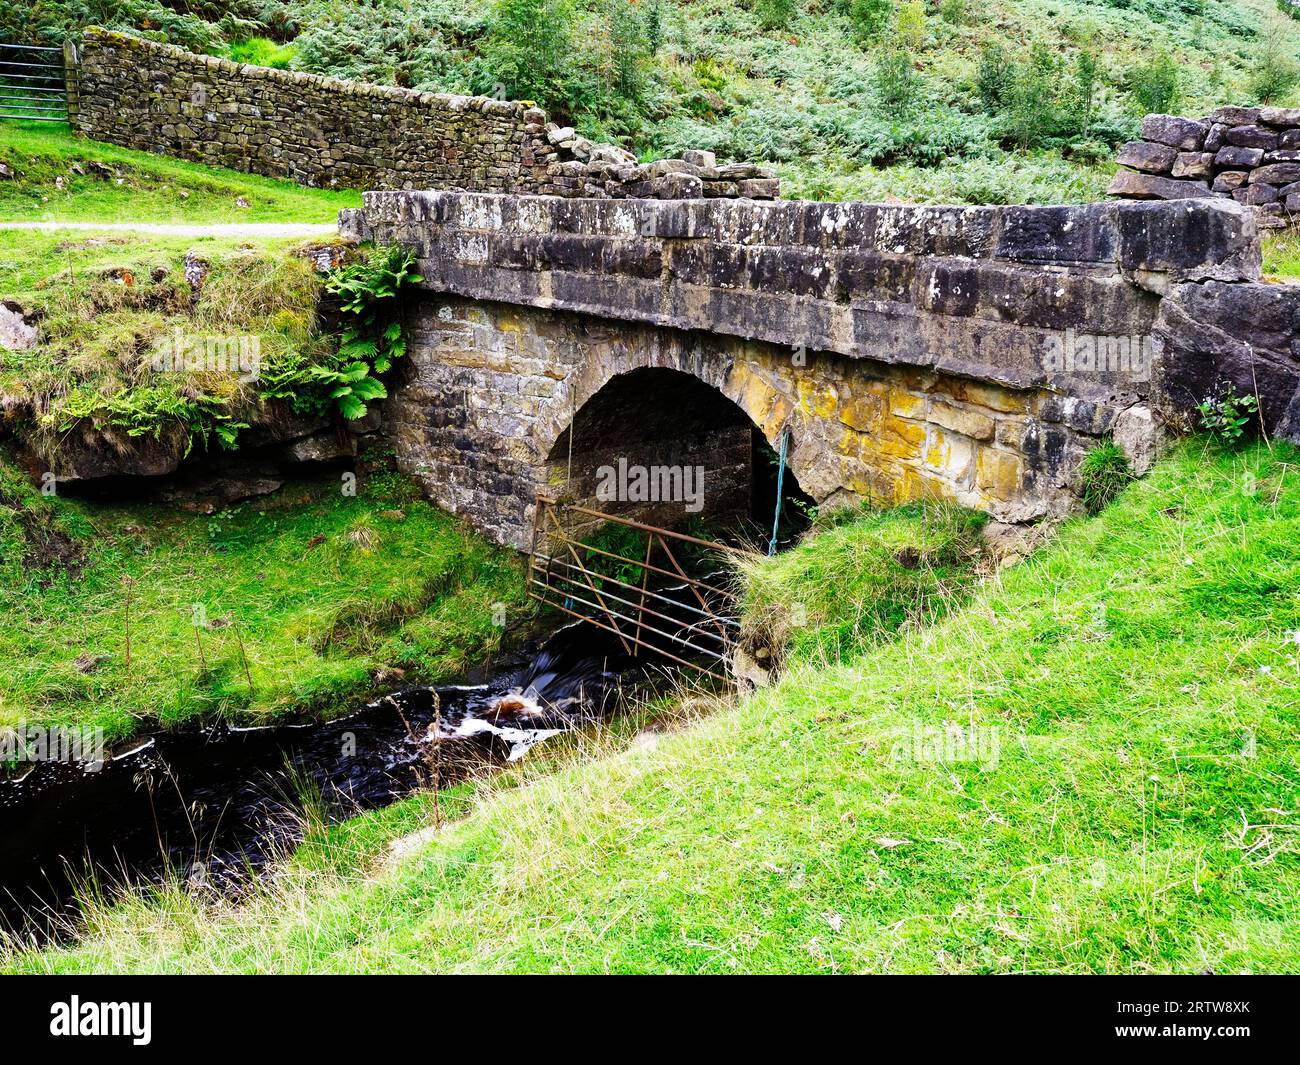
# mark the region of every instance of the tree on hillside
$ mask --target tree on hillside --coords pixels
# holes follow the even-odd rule
[[[496,0],[484,53],[491,71],[507,98],[532,100],[546,107],[563,100],[566,74],[570,65],[573,48],[571,29],[575,16],[572,0]]]

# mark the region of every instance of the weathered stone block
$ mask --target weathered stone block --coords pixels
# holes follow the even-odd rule
[[[931,404],[928,415],[929,419],[943,427],[980,441],[992,440],[994,433],[994,420],[985,414],[956,407],[940,401],[936,401]]]
[[[1284,127],[1293,127],[1300,126],[1300,108],[1265,107],[1260,110],[1259,121],[1269,125]]]
[[[1261,113],[1261,108],[1228,105],[1218,108],[1210,116],[1211,121],[1229,126],[1251,125],[1259,121]]]
[[[779,182],[775,179],[746,179],[738,182],[740,196],[753,199],[774,199],[779,193]]]
[[[1224,134],[1224,139],[1227,144],[1241,147],[1262,149],[1266,152],[1275,149],[1278,145],[1278,135],[1276,131],[1266,129],[1257,125],[1246,125],[1228,128]]]
[[[1116,157],[1116,162],[1123,166],[1150,173],[1169,174],[1180,154],[1178,149],[1164,144],[1143,140],[1129,141],[1121,148]]]
[[[1232,196],[1237,202],[1255,206],[1259,206],[1275,202],[1278,198],[1278,191],[1276,187],[1259,182],[1255,182],[1233,192]]]
[[[1021,491],[1024,463],[1021,457],[1013,453],[982,446],[978,451],[976,476],[978,488],[996,499],[1008,502],[1013,501]]]
[[[1006,208],[1001,214],[1001,227],[995,253],[998,258],[1016,261],[1088,262],[1113,261],[1115,250],[1114,230],[1106,204],[1058,207]],[[1147,177],[1122,171],[1137,179]]]
[[[1200,181],[1168,178],[1152,174],[1138,173],[1121,169],[1115,175],[1107,191],[1110,196],[1134,199],[1172,200],[1199,197],[1207,197],[1211,195],[1208,185]]]
[[[1278,186],[1283,186],[1300,180],[1300,163],[1275,163],[1258,167],[1250,173],[1249,183],[1263,183]]]
[[[1175,178],[1184,178],[1205,179],[1211,176],[1214,154],[1207,152],[1184,152],[1178,154],[1174,161],[1171,171],[1171,176]]]
[[[1223,171],[1216,176],[1211,186],[1212,190],[1216,192],[1231,192],[1243,186],[1250,175],[1245,171]]]
[[[1218,199],[1189,201],[1172,210],[1148,203],[1126,203],[1118,205],[1120,243],[1118,260],[1122,270],[1162,274],[1170,281],[1190,279],[1252,280],[1260,277],[1260,248],[1252,214],[1241,207]]]
[[[1144,140],[1157,142],[1184,151],[1199,150],[1202,146],[1209,127],[1207,123],[1171,115],[1149,114],[1144,119],[1142,125],[1142,136]]]
[[[1215,167],[1249,169],[1257,166],[1262,162],[1264,155],[1264,150],[1259,148],[1243,147],[1227,145],[1217,152],[1214,161]]]
[[[1259,395],[1263,422],[1271,431],[1282,422],[1300,383],[1300,369],[1293,346],[1300,319],[1300,286],[1259,284],[1179,285],[1163,300],[1155,331],[1161,350],[1152,394],[1158,411],[1167,416],[1186,410],[1188,404],[1229,384],[1240,394]]]

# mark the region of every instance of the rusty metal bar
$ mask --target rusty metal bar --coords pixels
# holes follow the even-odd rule
[[[728,668],[736,643],[738,620],[723,616],[705,595],[729,599],[730,593],[689,575],[668,544],[669,539],[742,557],[751,556],[750,552],[577,505],[537,495],[529,553],[528,597],[617,636],[627,653],[635,657],[641,647],[677,663],[724,681],[731,681]],[[561,509],[646,532],[646,550],[640,561],[573,539],[559,519]],[[642,569],[640,587],[587,566],[584,555],[588,552]],[[676,587],[687,587],[699,606],[672,598],[648,587],[651,572],[671,579]],[[643,633],[657,636],[680,650],[721,663],[727,675],[678,655],[643,637]],[[676,611],[684,610],[698,617],[684,619],[653,608],[646,599],[667,603]],[[539,549],[539,544],[548,543],[553,535],[573,562]],[[652,564],[656,540],[673,569]],[[647,616],[667,623],[678,631],[667,632],[648,621]],[[607,585],[626,591],[637,599],[621,597]],[[571,608],[576,605],[593,610],[595,617]],[[574,591],[590,592],[595,602]],[[617,607],[627,608],[634,616],[625,615]],[[554,527],[554,535],[542,526]],[[630,633],[624,626],[636,626]]]
[[[561,534],[560,541],[573,546],[579,547],[605,557],[635,565],[642,565],[637,560],[625,557],[578,541]],[[727,597],[731,594],[723,589],[717,588],[702,581],[697,578],[687,578],[706,591],[719,596]],[[651,565],[647,567],[653,572],[679,581],[682,575],[678,572]]]
[[[683,624],[679,619],[655,610],[647,606],[638,607],[636,603],[605,590],[605,596],[617,603],[633,608],[657,618],[676,624]],[[732,642],[726,635],[715,635],[702,629],[705,618],[685,625],[686,631],[696,632],[705,637],[716,640],[725,647],[729,647]],[[576,579],[563,575],[558,575],[556,579],[576,587],[581,587]],[[639,627],[641,623],[639,618],[629,618],[619,614],[619,620],[636,621]],[[539,586],[551,587],[544,582],[535,581]],[[631,587],[625,584],[620,583],[620,587]]]
[[[706,540],[643,523],[630,519],[590,509],[577,504],[566,503],[560,504],[558,500],[540,496],[553,506],[562,506],[566,509],[589,516],[620,524],[643,531],[668,536],[674,539],[710,549],[714,549],[746,557],[753,556],[753,552]]]
[[[723,662],[728,661],[728,656],[709,648],[697,646],[690,639],[661,630],[645,622],[644,628],[649,631],[684,648],[703,654]],[[548,590],[558,595],[563,594],[567,600],[596,608],[596,604],[562,589],[550,588]],[[631,623],[634,620],[607,607],[601,607],[601,611],[612,618]],[[647,641],[639,641],[641,645],[659,650],[655,645]],[[548,587],[540,582],[534,582],[537,587]]]
[[[592,582],[589,573],[571,544],[567,543],[567,537],[565,537],[568,549],[579,569],[581,569],[586,577],[588,586],[596,597],[601,603],[601,609],[606,609],[599,593]],[[553,507],[548,507],[546,512],[563,538],[564,531],[555,515]],[[630,655],[634,654],[623,633],[615,626],[614,630],[618,636],[626,651]]]
[[[710,615],[716,621],[716,616],[696,587],[690,580],[663,538],[661,534],[656,534],[665,552],[673,565],[687,582],[693,593],[703,608],[710,611]]]
[[[697,670],[723,681],[730,682],[732,678],[698,663],[694,663],[679,657],[665,650],[646,643],[640,644],[649,648],[659,654],[689,668]],[[617,635],[619,631],[597,620],[578,613],[560,604],[551,602],[544,597],[530,592],[530,597],[539,601],[548,606],[562,611],[571,616]]]
[[[637,593],[644,591],[645,595],[661,600],[681,609],[707,617],[716,615],[705,609],[672,598],[652,589],[647,588],[643,589],[611,576],[600,574],[600,579]],[[541,556],[548,564],[566,568],[571,570],[575,567],[561,559],[543,555]],[[739,623],[731,618],[722,616],[717,619],[725,624],[739,628]],[[559,579],[565,579],[561,574]]]
[[[646,533],[646,551],[643,563],[641,589],[639,609],[644,610],[650,571],[648,567],[653,549],[653,534]],[[641,626],[640,614],[638,617],[637,636],[639,637]]]

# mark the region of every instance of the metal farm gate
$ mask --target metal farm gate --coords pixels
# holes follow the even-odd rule
[[[0,119],[15,119],[33,121],[68,122],[68,104],[63,51],[61,47],[24,44],[0,43]]]
[[[648,651],[725,681],[734,680],[732,666],[740,628],[734,613],[734,595],[715,578],[693,578],[678,558],[683,549],[748,558],[750,552],[565,502],[538,497],[528,579],[531,598],[614,634],[631,657]],[[594,522],[619,524],[644,539],[645,549],[636,558],[584,542],[566,528],[566,516],[590,526]]]

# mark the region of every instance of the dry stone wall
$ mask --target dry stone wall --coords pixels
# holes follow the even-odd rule
[[[1225,106],[1203,120],[1160,114],[1147,115],[1142,124],[1142,138],[1125,144],[1116,158],[1121,165],[1109,189],[1109,195],[1131,199],[1229,198],[1256,209],[1259,226],[1276,228],[1287,225],[1300,211],[1300,108]]]
[[[654,197],[667,199],[733,197],[776,198],[780,186],[769,170],[743,163],[719,165],[711,152],[687,152],[683,158],[642,163],[618,146],[593,143],[569,128],[555,126],[541,109],[516,102],[378,86],[242,64],[93,28],[71,54],[75,71],[71,121],[82,135],[128,147],[295,181],[309,186],[378,189],[438,188],[525,193],[587,198]]]

